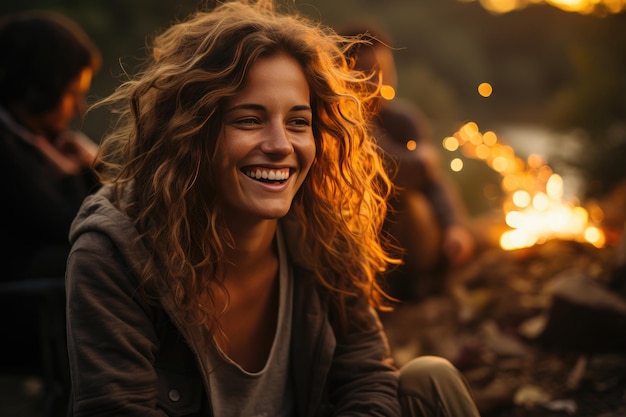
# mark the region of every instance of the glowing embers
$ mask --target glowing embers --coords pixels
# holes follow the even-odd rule
[[[543,242],[551,238],[559,238],[571,240],[586,241],[598,247],[602,247],[606,241],[603,232],[592,224],[586,209],[579,206],[576,199],[565,200],[563,178],[557,174],[548,166],[540,155],[532,154],[525,161],[517,156],[512,147],[500,143],[495,132],[481,133],[474,121],[464,124],[454,135],[443,139],[443,147],[450,151],[459,150],[464,157],[482,160],[502,177],[500,186],[503,193],[502,207],[506,224],[509,229],[503,232],[500,237],[500,246],[504,249],[509,250],[527,247]],[[462,158],[454,158],[451,164],[451,170],[458,171],[462,169]]]

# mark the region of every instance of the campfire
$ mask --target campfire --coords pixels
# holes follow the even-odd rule
[[[597,247],[602,247],[605,243],[605,237],[602,231],[597,225],[601,215],[596,208],[591,217],[587,208],[582,207],[577,198],[565,199],[563,178],[549,167],[542,156],[533,153],[525,160],[517,156],[512,147],[501,142],[493,131],[481,132],[475,122],[467,122],[453,135],[443,139],[443,146],[448,152],[460,151],[462,156],[452,159],[450,166],[453,171],[463,170],[463,157],[481,160],[501,176],[501,187],[504,197],[501,204],[505,221],[508,229],[501,234],[499,244],[504,250],[512,250],[533,246],[554,238],[587,242]]]

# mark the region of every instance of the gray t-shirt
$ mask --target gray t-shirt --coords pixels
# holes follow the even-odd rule
[[[289,417],[294,415],[294,407],[292,386],[289,368],[293,299],[292,272],[288,261],[284,240],[279,228],[276,236],[279,260],[279,308],[276,332],[267,362],[261,371],[252,373],[245,370],[226,355],[215,343],[209,353],[209,359],[212,371],[209,376],[212,407],[215,417]]]

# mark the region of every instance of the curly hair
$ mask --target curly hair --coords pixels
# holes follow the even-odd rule
[[[386,295],[377,281],[380,275],[394,259],[386,253],[381,231],[392,186],[385,172],[380,150],[368,133],[367,119],[361,102],[369,97],[364,86],[367,76],[349,69],[344,54],[350,44],[359,40],[342,37],[329,29],[297,14],[279,12],[270,0],[248,1],[226,2],[209,11],[198,11],[156,36],[145,69],[119,86],[115,92],[101,103],[111,105],[118,115],[116,127],[102,142],[99,161],[101,181],[113,184],[118,206],[129,213],[153,257],[145,267],[141,281],[145,296],[150,288],[164,288],[173,295],[178,308],[193,322],[215,323],[217,315],[206,303],[198,313],[200,294],[208,295],[221,285],[226,248],[233,244],[220,208],[220,198],[212,172],[225,102],[242,90],[251,67],[260,58],[283,53],[295,58],[301,65],[310,88],[316,158],[284,221],[298,227],[297,242],[292,242],[321,286],[327,290],[335,313],[344,318],[348,299],[364,294],[374,308],[385,308]],[[122,206],[122,198],[130,201]]]

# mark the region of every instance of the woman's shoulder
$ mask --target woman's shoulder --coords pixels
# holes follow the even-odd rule
[[[113,203],[110,187],[106,186],[96,193],[89,196],[85,199],[71,227],[69,237],[73,247],[73,251],[78,250],[107,254],[118,258],[131,265],[144,265],[149,256],[131,218]]]
[[[113,192],[111,186],[103,186],[99,191],[86,197],[83,202],[73,222],[70,232],[70,240],[73,241],[81,234],[87,232],[99,232],[109,236],[114,240],[124,240],[128,239],[129,235],[137,235],[131,218],[118,207],[114,202]]]

